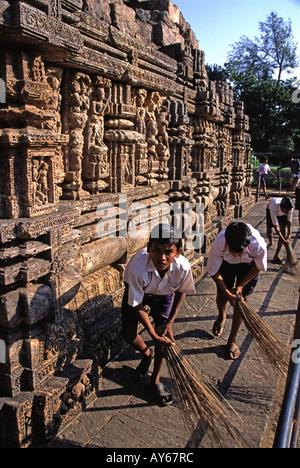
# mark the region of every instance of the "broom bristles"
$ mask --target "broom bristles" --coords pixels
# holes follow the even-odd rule
[[[297,258],[293,250],[290,245],[287,245],[287,251],[286,262],[284,266],[284,272],[293,276],[298,277],[300,276],[300,269],[298,263]]]
[[[288,345],[282,341],[282,340],[274,330],[267,324],[261,318],[245,301],[241,300],[236,302],[236,307],[242,318],[250,334],[257,342],[260,348],[270,363],[278,369],[285,377],[288,370],[290,357],[290,349]]]
[[[239,447],[248,445],[243,440],[243,438],[237,427],[240,423],[240,421],[234,426],[231,421],[234,415],[230,412],[208,386],[200,380],[187,359],[177,346],[167,346],[166,358],[169,371],[173,384],[178,394],[179,407],[182,413],[183,419],[186,425],[187,429],[193,433],[194,438],[193,443],[200,443],[196,439],[205,435],[209,438],[211,446],[216,447],[221,447],[228,442],[228,436]]]
[[[297,258],[290,244],[288,244],[286,248],[287,250],[287,263],[292,266],[295,266],[297,263]]]

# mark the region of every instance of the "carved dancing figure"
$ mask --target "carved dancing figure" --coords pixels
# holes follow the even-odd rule
[[[49,129],[53,130],[59,133],[61,132],[61,121],[60,112],[62,97],[60,93],[60,89],[62,76],[62,71],[55,69],[51,69],[47,71],[47,81],[50,87],[47,104],[46,105],[46,109],[54,112],[54,116],[48,124]]]
[[[48,200],[48,194],[49,190],[48,185],[48,172],[49,166],[46,162],[42,162],[39,169],[38,176],[38,184],[37,189],[38,187],[38,193],[41,194],[42,198],[42,204],[46,204]]]
[[[136,105],[135,127],[136,131],[141,134],[145,136],[146,136],[146,125],[145,120],[146,116],[145,101],[147,97],[147,92],[145,89],[141,88],[136,91],[136,97],[135,95]]]
[[[93,151],[97,151],[97,147],[105,146],[103,142],[104,132],[104,114],[110,102],[111,96],[111,81],[101,77],[97,77],[92,94],[91,100],[90,111],[90,124],[88,132],[88,141],[89,147],[93,149]]]
[[[158,133],[162,138],[162,142],[168,149],[169,147],[168,129],[169,121],[169,115],[168,108],[164,105],[163,105],[157,117]]]
[[[37,189],[39,173],[38,168],[39,170],[39,162],[37,159],[33,159],[32,162],[32,196],[33,204],[41,204],[41,203],[40,199],[36,196],[37,194]]]
[[[84,131],[88,118],[88,110],[90,105],[89,92],[91,81],[88,75],[81,73],[75,73],[70,80],[69,107],[68,115],[69,133],[70,138],[68,148],[66,165],[68,169],[66,175],[64,191],[64,197],[75,200],[79,198],[87,197],[89,194],[82,189],[82,180],[81,176],[82,172],[82,165],[84,142]]]
[[[90,110],[85,132],[85,145],[86,151],[84,152],[83,169],[84,189],[93,194],[106,187],[106,183],[100,180],[109,176],[109,166],[107,156],[107,146],[103,143],[104,133],[104,115],[111,101],[111,81],[103,77],[97,76],[93,85],[93,89],[90,100]]]

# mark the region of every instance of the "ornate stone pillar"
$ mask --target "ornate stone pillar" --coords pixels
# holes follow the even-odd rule
[[[90,104],[91,80],[88,75],[80,72],[69,72],[65,84],[65,100],[66,104],[65,115],[65,120],[63,123],[63,130],[69,137],[69,142],[65,150],[65,161],[66,175],[63,187],[63,199],[76,200],[89,197],[89,193],[83,190],[82,176],[84,151],[84,134],[89,112]]]
[[[55,68],[45,69],[44,62],[39,54],[7,50],[3,56],[5,68],[7,89],[7,107],[0,109],[0,121],[5,122],[6,127],[0,130],[1,161],[0,216],[6,218],[29,217],[54,211],[58,207],[59,193],[57,183],[60,179],[62,146],[68,142],[68,136],[60,133],[61,126],[59,113],[61,97],[59,91],[61,76],[61,71]]]
[[[104,135],[104,114],[110,103],[111,95],[111,81],[97,75],[92,82],[92,90],[90,96],[90,106],[87,123],[85,129],[85,139],[83,161],[83,169],[82,173],[83,181],[83,189],[87,191],[91,194],[96,194],[106,189],[109,185],[108,181],[110,173],[108,158],[108,149],[103,141]]]

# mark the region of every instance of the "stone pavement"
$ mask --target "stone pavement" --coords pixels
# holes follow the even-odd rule
[[[173,327],[177,345],[220,392],[241,417],[240,426],[247,443],[251,448],[264,447],[272,447],[277,419],[285,384],[278,374],[267,362],[243,324],[238,336],[238,344],[243,355],[236,361],[227,360],[224,348],[231,326],[232,309],[228,307],[228,318],[223,335],[215,339],[210,331],[217,314],[215,302],[215,286],[211,278],[205,274],[197,286],[197,295],[188,297],[179,317]],[[121,448],[184,449],[191,446],[191,436],[184,427],[176,401],[171,406],[162,408],[157,406],[148,390],[148,384],[135,381],[134,371],[139,361],[139,355],[128,346],[115,360],[107,365],[103,371],[103,380],[98,398],[63,429],[47,447],[52,448],[99,448],[116,449]],[[282,267],[272,264],[271,260],[274,250],[268,252],[269,260],[269,270],[260,276],[259,283],[249,303],[273,328],[286,342],[291,342],[299,296],[299,280],[283,272]],[[266,201],[261,199],[244,219],[258,229],[266,237],[265,215]],[[300,253],[300,243],[298,239],[298,221],[296,212],[293,223],[293,247],[298,257]],[[166,364],[163,371],[163,382],[167,385],[172,386]],[[200,443],[200,447],[211,447],[205,438]],[[149,342],[149,335],[145,333],[145,339]]]

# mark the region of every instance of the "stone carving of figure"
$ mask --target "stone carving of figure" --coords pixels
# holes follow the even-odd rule
[[[166,180],[168,177],[168,171],[169,173],[168,165],[168,161],[170,157],[170,153],[169,148],[164,143],[164,141],[163,136],[159,135],[158,138],[158,143],[156,146],[156,152],[158,156],[159,160],[159,171],[160,177],[158,177],[162,180]]]
[[[152,120],[148,122],[147,129],[147,134],[148,154],[149,158],[153,160],[159,159],[156,152],[156,148],[158,144],[156,137],[158,135],[157,122]]]
[[[38,168],[39,170],[39,162],[37,159],[33,159],[35,160],[32,160],[32,199],[34,204],[38,203],[39,205],[40,201],[37,198],[37,188],[39,173]]]
[[[37,54],[34,58],[32,64],[32,66],[30,72],[31,77],[34,81],[43,82],[46,80],[45,75],[45,70],[44,63],[41,56]]]
[[[99,151],[97,148],[105,146],[103,142],[104,130],[104,114],[110,102],[111,94],[111,84],[110,80],[98,76],[94,85],[93,90],[91,97],[90,114],[90,123],[88,133],[88,140],[90,151],[96,152]]]
[[[158,134],[157,116],[156,115],[160,99],[160,96],[158,92],[152,92],[147,100],[147,109],[146,113],[147,127],[147,132],[148,154],[150,159],[154,160],[158,159],[156,151],[156,146],[158,143],[156,137]]]
[[[75,73],[69,82],[68,122],[69,128],[69,136],[70,136],[68,148],[66,165],[67,169],[65,191],[65,197],[73,200],[87,196],[89,196],[82,191],[82,181],[81,177],[82,171],[82,164],[84,141],[83,133],[88,119],[88,112],[90,105],[89,94],[91,81],[89,77],[82,73]]]
[[[147,101],[147,110],[146,119],[149,121],[156,121],[156,113],[160,100],[160,96],[158,92],[152,92],[148,98]]]
[[[48,124],[49,128],[59,133],[61,132],[61,122],[60,111],[62,98],[60,93],[60,89],[62,76],[62,70],[56,69],[48,69],[47,72],[47,81],[49,85],[49,89],[48,100],[45,109],[53,111],[54,115],[50,122]]]
[[[43,205],[48,203],[48,196],[49,192],[48,181],[48,177],[49,165],[44,160],[40,161],[37,159],[32,159],[32,196],[33,204],[38,205]]]
[[[132,184],[132,168],[130,160],[129,148],[126,146],[124,146],[123,151],[123,155],[124,155],[123,159],[124,169],[124,183],[127,184]]]
[[[48,190],[49,192],[48,185],[48,171],[49,167],[47,163],[46,162],[42,162],[39,169],[38,175],[38,179],[37,192],[41,195],[42,199],[42,203],[45,204],[48,202]]]
[[[60,114],[62,100],[61,91],[61,86],[63,71],[62,69],[55,67],[49,66],[46,71],[47,82],[49,86],[47,95],[47,99],[45,109],[49,117],[47,121],[45,118],[45,128],[46,128],[61,135],[62,128],[61,113]],[[57,144],[55,155],[55,164],[56,168],[55,172],[56,176],[56,188],[59,195],[62,195],[62,188],[58,184],[62,183],[65,177],[65,171],[63,157],[63,151],[61,146]]]
[[[163,105],[157,115],[158,135],[157,139],[158,143],[156,146],[156,150],[159,160],[159,166],[160,179],[164,180],[168,178],[168,174],[169,170],[167,166],[168,165],[168,161],[170,157],[169,142],[168,130],[169,120],[169,114],[167,106]]]
[[[106,182],[100,181],[101,178],[105,178],[109,176],[109,167],[107,155],[107,146],[103,143],[104,131],[104,114],[110,103],[111,99],[111,81],[98,75],[92,85],[93,90],[90,97],[90,106],[88,120],[85,135],[85,142],[86,146],[85,157],[83,163],[83,177],[85,181],[88,180],[89,182],[84,182],[84,188],[92,193],[96,193],[107,186]]]
[[[163,105],[157,117],[158,130],[158,134],[162,137],[162,143],[169,149],[168,131],[167,131],[169,123],[169,114],[168,109],[167,107]]]
[[[135,99],[136,103],[136,107],[135,126],[135,130],[145,136],[146,136],[146,125],[145,120],[146,116],[145,101],[147,96],[147,92],[146,90],[141,88],[136,91]]]

